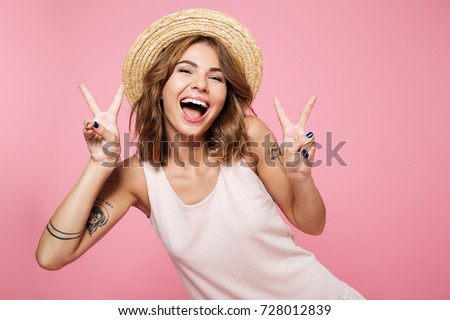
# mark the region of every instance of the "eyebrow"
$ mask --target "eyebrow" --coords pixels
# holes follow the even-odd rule
[[[176,65],[185,63],[190,65],[196,68],[198,68],[198,66],[195,62],[188,60],[181,60],[183,61],[179,61]],[[211,71],[223,72],[221,68],[214,67],[209,69]]]

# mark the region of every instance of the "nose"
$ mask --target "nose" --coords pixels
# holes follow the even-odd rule
[[[193,80],[191,84],[191,88],[193,89],[197,89],[199,91],[203,92],[208,93],[208,88],[207,77],[204,75],[198,74]]]

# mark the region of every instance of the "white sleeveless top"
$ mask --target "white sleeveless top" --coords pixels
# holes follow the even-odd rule
[[[170,184],[162,168],[152,166],[145,161],[144,168],[151,208],[150,221],[172,260],[185,288],[192,299],[346,299],[356,294],[348,285],[339,280],[317,261],[314,255],[294,244],[294,234],[280,217],[275,204],[257,175],[243,162],[236,162],[229,166],[221,166],[217,184],[211,193],[199,203],[187,205],[180,200]]]

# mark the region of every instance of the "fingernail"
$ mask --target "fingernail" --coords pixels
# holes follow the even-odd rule
[[[306,153],[306,151],[304,148],[301,152],[301,153],[304,157]]]
[[[309,132],[306,136],[307,138],[311,138],[313,136],[313,132]]]
[[[307,159],[309,158],[309,154],[307,153],[303,156]]]
[[[99,126],[98,122],[94,121],[94,125],[93,125],[95,129],[96,127],[96,130]]]

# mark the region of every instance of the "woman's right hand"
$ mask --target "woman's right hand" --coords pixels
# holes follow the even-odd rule
[[[92,95],[86,86],[80,83],[79,88],[83,95],[94,117],[93,119],[86,119],[84,122],[83,134],[93,162],[106,167],[115,167],[120,156],[120,136],[117,124],[117,118],[123,98],[124,92],[124,84],[120,85],[108,110],[104,111],[101,111]]]

